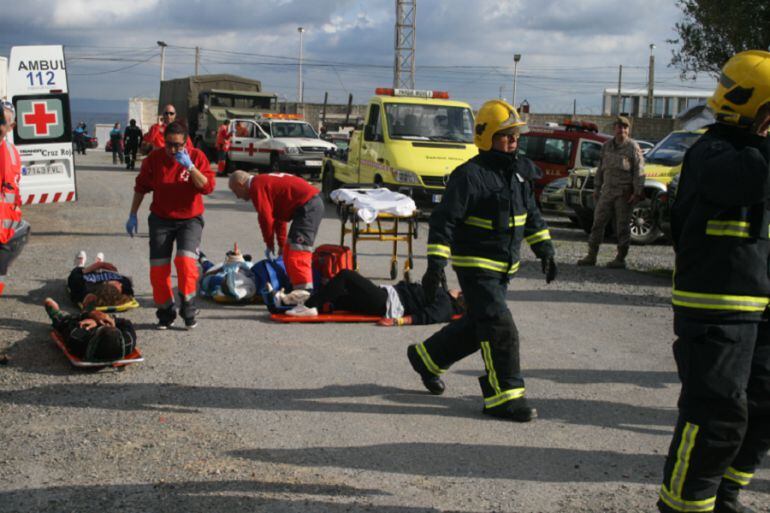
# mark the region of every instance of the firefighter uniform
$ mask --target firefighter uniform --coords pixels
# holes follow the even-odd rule
[[[506,303],[507,284],[520,267],[520,243],[525,239],[538,257],[552,263],[554,252],[549,231],[535,203],[532,183],[541,173],[531,160],[518,154],[491,150],[491,146],[477,143],[481,150],[478,155],[455,169],[451,175],[441,202],[431,214],[427,251],[430,268],[443,268],[450,258],[466,300],[467,312],[461,319],[452,322],[422,343],[410,347],[408,354],[413,367],[423,375],[423,381],[432,393],[442,393],[443,382],[438,389],[432,389],[426,381],[427,372],[439,376],[457,361],[481,349],[487,375],[479,378],[484,400],[484,412],[496,415],[501,412],[526,409],[525,388],[520,368],[518,331]],[[481,110],[476,125],[477,133],[489,128]],[[495,101],[492,110],[502,105],[518,121],[516,110],[505,102]],[[508,126],[522,126],[523,122],[509,122]]]
[[[175,241],[177,248],[174,263],[177,271],[179,292],[182,299],[182,317],[186,319],[195,317],[192,301],[195,296],[198,277],[198,252],[202,234],[204,205],[202,195],[211,193],[215,186],[215,179],[207,158],[201,151],[194,149],[189,153],[194,166],[208,179],[205,188],[197,189],[190,179],[190,173],[163,149],[152,151],[143,162],[135,183],[135,192],[140,194],[153,193],[148,224],[150,235],[150,279],[153,290],[153,298],[158,310],[157,314],[160,321],[170,324],[176,315],[173,310],[174,296],[171,281],[171,259]]]
[[[741,121],[739,115],[755,114],[757,106],[770,102],[770,53],[753,51],[739,54],[725,64],[720,84],[708,104],[716,113],[717,121],[686,154],[672,214],[672,228],[676,260],[672,298],[676,339],[673,350],[682,386],[679,402],[679,416],[665,466],[658,506],[662,512],[740,512],[747,511],[738,501],[738,491],[750,483],[755,470],[770,447],[770,328],[768,324],[770,240],[768,229],[770,225],[770,140],[750,131],[753,115]],[[764,68],[763,81],[749,80]],[[747,84],[762,82],[762,86],[751,88]],[[759,95],[753,108],[751,94]]]
[[[0,140],[0,296],[3,292],[6,274],[11,263],[20,253],[28,238],[29,226],[22,218],[19,184],[21,173],[21,161],[19,153],[15,146],[6,140]],[[0,116],[5,115],[0,107]]]

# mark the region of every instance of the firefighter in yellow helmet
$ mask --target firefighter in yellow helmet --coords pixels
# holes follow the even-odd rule
[[[525,239],[542,262],[542,270],[548,283],[556,277],[554,250],[548,228],[536,205],[533,193],[533,182],[541,173],[531,160],[517,153],[518,139],[527,126],[513,106],[501,100],[491,100],[482,105],[476,120],[474,141],[480,153],[452,171],[441,202],[431,214],[427,250],[428,268],[422,280],[426,300],[432,300],[440,286],[447,287],[444,269],[450,257],[466,301],[466,315],[449,324],[422,343],[409,346],[407,356],[414,370],[421,376],[424,386],[435,395],[443,393],[445,386],[440,376],[455,362],[481,349],[487,373],[479,378],[484,401],[483,412],[495,417],[524,423],[536,417],[536,410],[526,403],[524,382],[520,369],[518,332],[506,303],[507,284],[520,267],[520,243]]]
[[[748,51],[735,55],[724,65],[718,86],[708,103],[717,121],[686,153],[672,215],[672,229],[676,259],[673,294],[675,340],[673,350],[682,383],[678,421],[665,465],[658,506],[661,512],[706,512],[731,513],[752,511],[738,502],[739,490],[748,485],[770,445],[770,328],[768,306],[770,299],[770,209],[770,141],[767,136],[770,121],[770,52]]]

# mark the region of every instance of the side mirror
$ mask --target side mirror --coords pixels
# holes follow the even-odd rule
[[[368,141],[374,140],[374,129],[375,129],[374,125],[365,125],[364,128],[364,139]]]

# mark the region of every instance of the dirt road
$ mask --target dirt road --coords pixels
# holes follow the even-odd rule
[[[11,360],[0,368],[0,512],[365,512],[653,512],[664,456],[676,416],[677,379],[671,355],[670,276],[650,271],[671,267],[672,250],[665,245],[631,249],[630,270],[584,269],[572,264],[585,250],[585,234],[559,222],[552,227],[561,266],[558,281],[547,286],[530,251],[509,290],[509,304],[520,331],[528,395],[541,414],[539,420],[523,426],[482,417],[477,377],[483,368],[480,356],[469,357],[447,373],[447,393],[439,398],[427,394],[405,359],[406,345],[426,339],[437,327],[380,328],[367,325],[286,326],[270,323],[262,306],[226,307],[201,301],[200,325],[194,330],[155,331],[148,275],[146,203],[140,213],[140,237],[128,238],[123,231],[135,174],[109,165],[109,155],[93,152],[78,161],[79,203],[26,208],[25,215],[33,227],[33,238],[13,268],[6,295],[0,299],[0,350]],[[64,281],[79,249],[94,255],[99,251],[134,278],[142,308],[126,315],[136,323],[146,361],[123,371],[76,372],[48,339],[48,322],[40,303],[48,294],[65,304]],[[236,240],[245,251],[261,256],[263,247],[252,205],[235,201],[222,179],[208,201],[202,249],[217,260]],[[387,245],[362,244],[361,271],[384,282],[388,271]],[[745,501],[764,512],[770,502],[770,473],[766,467],[759,472]],[[339,224],[330,208],[318,242],[338,243]],[[424,272],[425,227],[417,243],[417,278]],[[599,257],[604,262],[613,256],[608,245]]]

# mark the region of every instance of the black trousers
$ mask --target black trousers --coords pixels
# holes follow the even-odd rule
[[[138,149],[138,145],[134,145],[126,144],[124,152],[125,152],[125,161],[127,169],[134,169],[135,167],[137,153]]]
[[[712,323],[675,314],[674,325],[677,338],[673,347],[682,386],[679,402],[679,417],[664,469],[664,478],[660,494],[659,508],[664,511],[694,511],[693,507],[703,507],[697,511],[711,511],[721,482],[727,479],[731,485],[747,486],[770,445],[770,326],[768,322]]]
[[[487,375],[479,378],[486,408],[500,407],[511,401],[524,398],[525,388],[520,366],[518,331],[506,303],[506,292],[509,279],[505,274],[461,269],[455,269],[466,303],[466,315],[448,324],[416,348],[427,368],[436,374],[441,374],[454,363],[481,349]]]
[[[320,310],[327,304],[331,305],[332,310],[344,310],[369,315],[384,316],[386,312],[388,295],[386,290],[353,270],[342,270],[330,280],[327,284],[316,290],[306,302],[305,306],[318,308]]]

